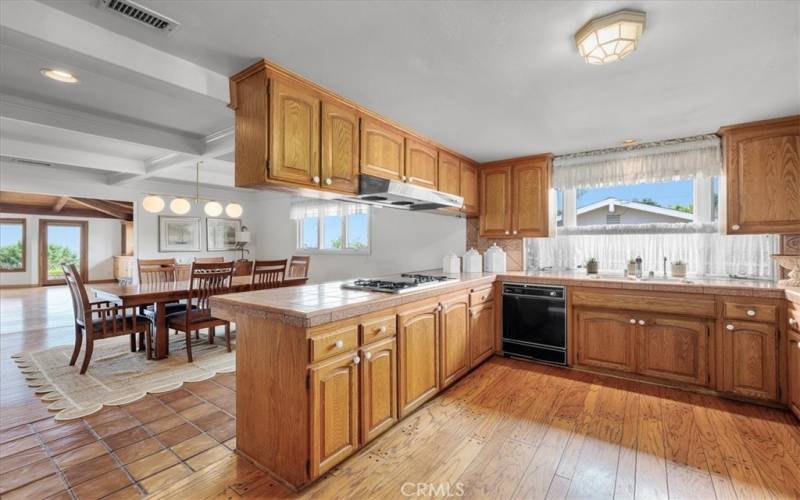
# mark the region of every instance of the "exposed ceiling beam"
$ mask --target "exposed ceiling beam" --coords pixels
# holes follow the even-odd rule
[[[143,161],[117,157],[96,153],[75,150],[62,147],[46,145],[41,143],[33,143],[0,136],[0,151],[4,157],[16,158],[55,165],[67,165],[90,169],[123,172],[132,174],[145,173],[145,168]]]
[[[74,202],[96,211],[101,212],[116,218],[123,220],[132,220],[132,214],[126,213],[120,209],[102,200],[73,197],[68,198]]]
[[[69,200],[69,197],[65,196],[61,196],[56,202],[53,207],[53,211],[57,213],[59,213],[64,207]]]
[[[52,207],[33,205],[0,202],[0,212],[11,214],[25,214],[55,216],[65,216],[91,218],[97,218],[118,219],[120,218],[92,209],[84,209],[65,207],[59,212],[54,212]],[[132,217],[123,220],[132,220]]]

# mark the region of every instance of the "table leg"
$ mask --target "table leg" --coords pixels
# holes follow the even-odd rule
[[[162,302],[155,303],[156,315],[155,344],[156,344],[155,353],[155,359],[162,359],[167,357],[169,353],[168,347],[169,337],[169,330],[167,326],[166,315],[166,305]]]

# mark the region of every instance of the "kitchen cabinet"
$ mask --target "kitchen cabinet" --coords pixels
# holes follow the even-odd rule
[[[270,83],[271,155],[269,163],[269,178],[294,184],[314,186],[319,184],[320,100],[316,93],[300,85],[277,79]]]
[[[319,181],[322,189],[348,193],[357,193],[359,189],[359,120],[357,111],[348,105],[328,99],[322,102],[321,141],[322,154]]]
[[[473,164],[462,161],[460,163],[460,183],[461,195],[464,200],[463,212],[469,216],[474,216],[479,214],[480,207],[479,204],[479,177],[477,167]]]
[[[800,115],[785,118],[748,123],[720,128],[719,134],[723,140],[726,199],[725,208],[722,212],[728,234],[789,233],[800,232]]]
[[[800,417],[800,333],[794,331],[790,331],[788,337],[788,403],[790,408],[799,419]]]
[[[358,372],[359,357],[353,352],[344,355],[311,369],[311,460],[311,474],[315,477],[322,474],[358,449],[359,395]]]
[[[405,174],[405,160],[404,137],[401,131],[389,125],[374,119],[364,117],[361,121],[361,139],[360,170],[361,174],[368,174],[387,179],[402,181]]]
[[[400,417],[404,417],[436,394],[439,388],[439,303],[414,304],[398,315],[397,339],[398,343],[398,404]]]
[[[471,366],[470,351],[470,344],[469,295],[465,293],[444,298],[441,303],[440,320],[441,329],[440,340],[440,373],[441,387],[443,388],[451,384],[466,373]]]
[[[475,366],[491,356],[494,350],[495,336],[495,311],[493,302],[487,302],[475,307],[470,308],[470,325],[469,329],[471,366]]]
[[[438,185],[438,152],[436,148],[432,146],[415,139],[406,138],[405,143],[405,172],[404,180],[409,183],[430,189],[436,190]]]
[[[361,444],[364,445],[395,424],[398,420],[397,407],[397,371],[396,342],[395,338],[389,338],[366,346],[361,349],[361,409]]]
[[[722,373],[721,390],[745,397],[769,400],[776,400],[778,396],[778,345],[779,333],[776,325],[763,323],[726,320],[721,330],[722,344]]]
[[[636,344],[635,340],[637,319],[630,312],[602,311],[576,309],[574,330],[575,338],[576,360],[578,364],[626,372],[636,372],[635,348]]]
[[[481,237],[494,238],[509,237],[512,217],[511,210],[511,173],[507,166],[483,167],[480,172],[480,210],[479,229]]]
[[[663,379],[700,385],[709,385],[709,344],[710,328],[707,320],[688,318],[645,317],[637,319],[639,346],[637,365],[639,374]]]
[[[438,190],[447,193],[459,196],[463,196],[461,193],[461,162],[457,157],[440,150],[438,162],[439,167],[438,176]]]

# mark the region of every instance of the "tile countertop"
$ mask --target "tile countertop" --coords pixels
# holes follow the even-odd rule
[[[770,281],[716,278],[660,281],[656,279],[638,281],[610,274],[588,275],[582,271],[509,271],[502,273],[476,273],[448,275],[453,278],[447,285],[400,294],[341,289],[342,281],[229,294],[211,298],[212,313],[232,320],[236,312],[282,321],[304,327],[310,327],[382,310],[440,295],[457,290],[490,284],[497,280],[603,288],[679,292],[776,298],[787,298],[800,303],[800,288],[784,288]],[[429,274],[442,274],[440,270],[420,271]]]

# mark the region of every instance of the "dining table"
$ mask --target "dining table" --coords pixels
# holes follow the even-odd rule
[[[123,306],[153,306],[155,311],[155,345],[152,353],[154,359],[163,359],[169,355],[168,343],[169,330],[167,326],[166,304],[190,299],[190,281],[184,281],[171,281],[155,283],[115,284],[102,283],[94,284],[87,284],[86,288],[91,290],[97,298],[121,304]],[[251,276],[233,276],[229,293],[245,292],[251,290]],[[281,284],[282,287],[304,285],[307,281],[306,277],[300,278],[285,278]]]

